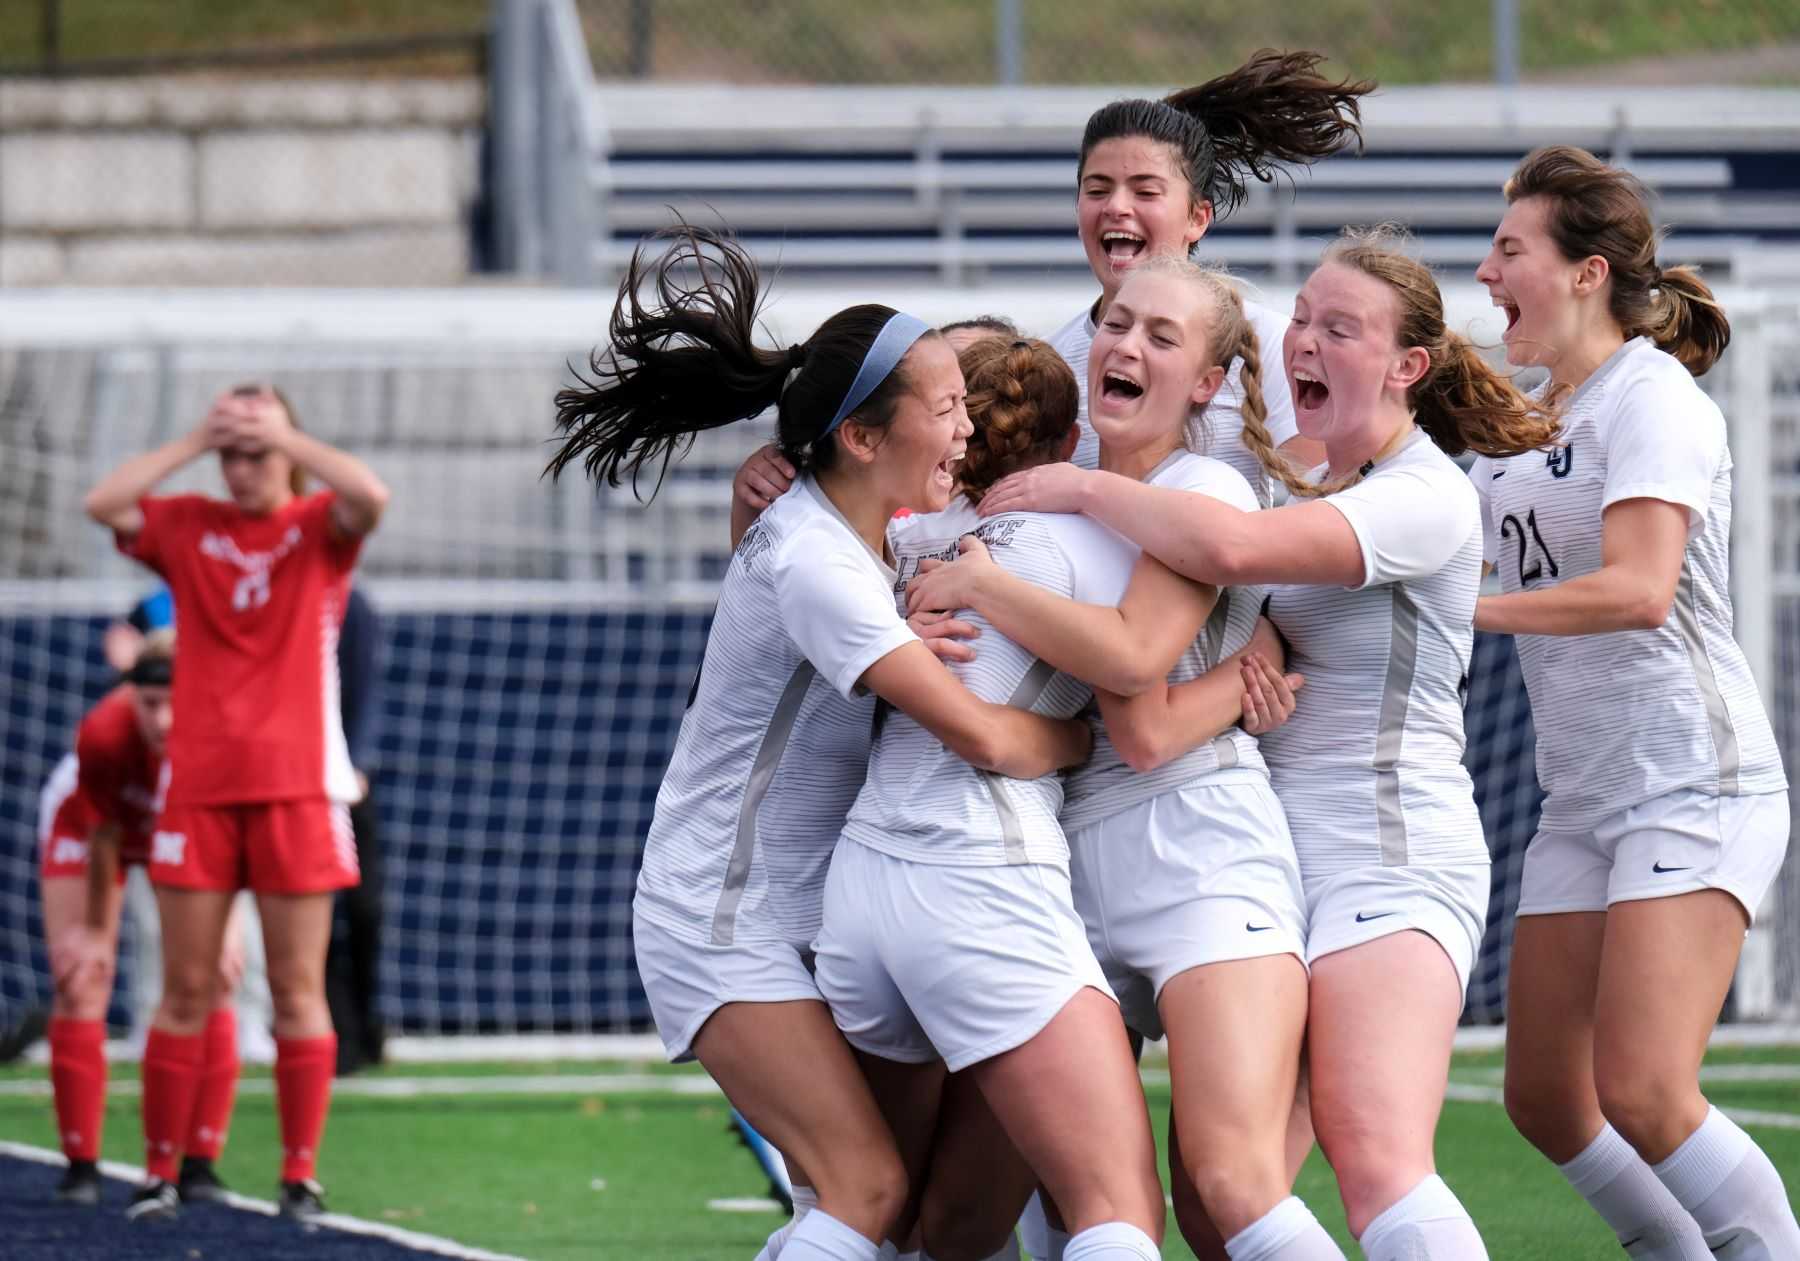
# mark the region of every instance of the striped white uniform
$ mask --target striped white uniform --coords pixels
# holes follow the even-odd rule
[[[1287,815],[1309,896],[1320,881],[1355,868],[1487,864],[1489,859],[1465,767],[1462,697],[1472,650],[1472,620],[1481,578],[1480,506],[1466,476],[1420,431],[1355,486],[1325,498],[1348,519],[1362,547],[1367,580],[1362,587],[1280,586],[1270,588],[1270,616],[1290,644],[1289,669],[1306,676],[1306,688],[1290,720],[1260,739],[1275,788]]]
[[[1227,369],[1225,381],[1205,411],[1202,426],[1207,439],[1205,454],[1234,467],[1253,489],[1260,506],[1271,505],[1275,485],[1254,454],[1242,443],[1241,380],[1243,361],[1235,358]],[[1291,393],[1280,359],[1289,317],[1266,306],[1246,301],[1244,307],[1258,338],[1262,360],[1261,387],[1267,413],[1265,424],[1274,445],[1278,447],[1298,433]],[[1090,307],[1069,321],[1049,339],[1049,343],[1064,359],[1075,373],[1080,395],[1079,423],[1080,435],[1073,462],[1088,470],[1098,466],[1099,439],[1088,423],[1089,354],[1097,329]]]
[[[1071,832],[1092,825],[1133,806],[1225,768],[1245,767],[1260,771],[1266,769],[1256,740],[1236,726],[1147,774],[1135,773],[1118,753],[1097,712],[1090,712],[1095,744],[1089,761],[1069,774],[1062,814],[1063,827]],[[1222,589],[1215,608],[1196,640],[1184,650],[1167,677],[1171,685],[1189,682],[1249,644],[1264,596],[1261,588]],[[1145,479],[1147,484],[1207,494],[1244,511],[1258,510],[1255,495],[1240,473],[1218,461],[1178,449]],[[1121,572],[1127,577],[1139,550],[1130,544]]]
[[[1057,820],[1064,796],[1063,777],[1054,773],[1028,782],[973,768],[909,716],[889,708],[881,719],[865,784],[850,813],[843,836],[888,855],[914,862],[955,865],[1046,863],[1067,869],[1068,849]],[[892,535],[897,574],[893,590],[897,606],[904,611],[906,586],[925,559],[955,560],[962,535],[973,534],[986,545],[995,562],[1020,579],[1078,602],[1115,606],[1124,592],[1137,548],[1104,526],[1078,515],[1021,513],[982,519],[966,497],[958,496],[945,511],[910,518]],[[952,672],[976,697],[1057,718],[1074,718],[1093,696],[1089,686],[1052,668],[1003,636],[973,609],[959,615],[981,629],[974,661],[948,663]]]
[[[896,611],[892,594],[895,573],[858,536],[810,477],[802,475],[742,537],[725,578],[698,681],[660,789],[634,901],[634,912],[684,941],[713,947],[745,942],[784,942],[805,951],[818,930],[828,860],[864,778],[876,708],[873,695],[856,695],[856,682],[871,665],[915,637]]]
[[[1506,458],[1477,460],[1469,476],[1483,500],[1486,552],[1506,592],[1545,590],[1602,568],[1602,513],[1611,504],[1636,497],[1662,500],[1687,509],[1689,537],[1671,616],[1659,628],[1570,636],[1519,635],[1515,641],[1536,727],[1538,779],[1548,794],[1540,822],[1544,831],[1581,832],[1624,810],[1683,788],[1725,797],[1782,791],[1787,783],[1772,731],[1744,656],[1734,640],[1729,571],[1732,466],[1723,414],[1676,359],[1639,337],[1620,348],[1566,401],[1561,448]]]

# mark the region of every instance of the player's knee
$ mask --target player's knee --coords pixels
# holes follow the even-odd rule
[[[1287,1195],[1284,1154],[1278,1149],[1270,1152],[1254,1151],[1254,1144],[1237,1144],[1221,1147],[1209,1143],[1198,1153],[1183,1152],[1186,1176],[1212,1223],[1228,1223],[1238,1226],[1250,1224]]]
[[[1370,1221],[1434,1170],[1428,1143],[1423,1151],[1414,1151],[1404,1139],[1363,1117],[1343,1118],[1322,1116],[1315,1108],[1314,1119],[1320,1145],[1337,1178],[1341,1198],[1352,1234],[1360,1235]]]
[[[816,1182],[821,1205],[841,1220],[858,1228],[888,1232],[906,1209],[909,1187],[906,1172],[896,1152],[865,1152],[860,1160],[837,1160],[834,1167],[817,1175]]]
[[[63,977],[56,982],[52,1005],[52,1014],[55,1018],[83,1021],[101,1020],[105,1017],[114,981],[114,967],[108,962],[82,971],[79,977]]]
[[[203,1027],[213,1006],[214,994],[210,968],[172,968],[165,972],[164,987],[160,1008],[166,1024],[180,1030],[196,1030]]]
[[[1527,1141],[1540,1148],[1560,1146],[1560,1137],[1569,1124],[1570,1102],[1566,1092],[1550,1082],[1521,1074],[1507,1073],[1503,1090],[1505,1110],[1514,1127]]]
[[[1640,1153],[1654,1153],[1654,1159],[1663,1159],[1704,1117],[1706,1104],[1695,1081],[1684,1077],[1658,1073],[1641,1065],[1613,1068],[1597,1060],[1594,1085],[1602,1114],[1618,1133]]]

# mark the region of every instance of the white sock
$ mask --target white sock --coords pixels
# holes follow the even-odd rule
[[[754,1261],[777,1261],[786,1243],[805,1216],[817,1206],[817,1193],[811,1186],[795,1185],[791,1189],[793,1216],[769,1236],[763,1248],[757,1255]]]
[[[880,1253],[880,1246],[816,1206],[796,1228],[783,1249],[783,1256],[789,1261],[876,1261]]]
[[[1438,1175],[1430,1175],[1370,1223],[1358,1240],[1368,1261],[1488,1261],[1488,1253],[1473,1222],[1458,1199]]]
[[[1231,1261],[1344,1261],[1344,1254],[1299,1197],[1290,1196],[1278,1204],[1261,1218],[1225,1242],[1226,1252]]]
[[[1636,1151],[1608,1124],[1582,1153],[1558,1169],[1614,1231],[1627,1255],[1640,1261],[1714,1261],[1697,1224]]]
[[[1044,1253],[1044,1261],[1065,1261],[1066,1252],[1071,1240],[1070,1234],[1065,1230],[1046,1225],[1046,1249]]]
[[[1124,1222],[1111,1222],[1091,1227],[1069,1238],[1063,1256],[1068,1261],[1158,1261],[1160,1254],[1156,1245],[1149,1236],[1136,1227]]]
[[[1693,1217],[1713,1255],[1721,1261],[1769,1261],[1776,1258],[1800,1257],[1800,1229],[1778,1172],[1756,1143],[1725,1115],[1712,1107],[1702,1124],[1669,1158],[1652,1168],[1658,1179]]]
[[[1034,1191],[1023,1211],[1018,1223],[1018,1239],[1024,1250],[1035,1261],[1046,1261],[1049,1255],[1048,1224],[1043,1210],[1039,1192]]]

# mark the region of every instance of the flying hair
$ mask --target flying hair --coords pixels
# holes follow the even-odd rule
[[[777,441],[783,455],[801,469],[824,470],[833,465],[837,448],[827,429],[881,330],[898,312],[875,304],[851,307],[828,318],[806,342],[783,349],[759,347],[756,336],[762,293],[758,268],[744,249],[726,234],[683,224],[645,237],[633,251],[609,325],[609,344],[591,353],[587,371],[555,396],[560,444],[545,471],[554,478],[576,462],[595,483],[617,486],[628,476],[636,494],[646,469],[655,471],[654,497],[673,459],[688,451],[698,434],[777,409]],[[845,420],[885,430],[910,385],[904,362],[884,377]]]
[[[1361,141],[1360,99],[1377,89],[1373,80],[1333,80],[1317,72],[1324,55],[1308,51],[1284,52],[1264,48],[1235,70],[1157,101],[1137,99],[1112,102],[1090,117],[1081,145],[1081,169],[1095,145],[1109,139],[1138,136],[1169,145],[1194,200],[1212,203],[1215,217],[1224,218],[1245,200],[1251,179],[1271,183],[1285,165],[1310,164]]]

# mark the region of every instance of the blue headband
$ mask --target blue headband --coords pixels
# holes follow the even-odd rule
[[[831,434],[890,374],[918,338],[930,330],[930,326],[913,316],[897,311],[884,325],[866,354],[846,395],[833,418],[819,436],[821,440]]]

